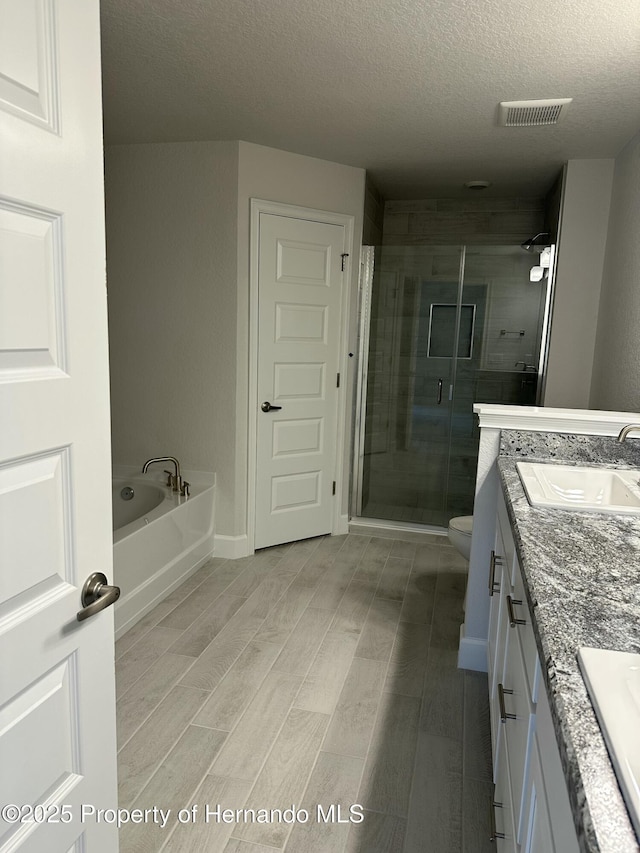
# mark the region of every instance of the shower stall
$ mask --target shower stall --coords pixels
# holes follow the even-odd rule
[[[444,528],[452,516],[472,514],[478,453],[479,433],[472,407],[474,402],[534,405],[538,402],[550,302],[550,279],[545,275],[539,282],[530,281],[531,265],[539,262],[518,245],[385,246],[365,248],[361,280],[359,372],[355,424],[352,516]]]

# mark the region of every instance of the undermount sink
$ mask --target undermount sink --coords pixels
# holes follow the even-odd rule
[[[628,653],[583,647],[579,649],[578,660],[623,796],[636,832],[640,839],[640,654]]]
[[[640,514],[640,470],[611,469],[540,463],[517,462],[516,466],[530,504],[534,506],[548,507],[573,510],[617,514]]]

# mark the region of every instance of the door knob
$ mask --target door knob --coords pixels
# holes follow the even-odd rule
[[[88,577],[83,587],[81,595],[81,602],[84,608],[77,613],[77,621],[83,621],[101,611],[117,601],[120,595],[120,588],[116,586],[111,586],[107,584],[107,578],[102,572],[95,572]]]
[[[261,408],[262,411],[265,412],[280,410],[283,408],[279,406],[274,406],[269,402],[266,401],[262,403]]]

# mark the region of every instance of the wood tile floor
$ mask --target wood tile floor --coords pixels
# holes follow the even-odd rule
[[[486,675],[456,669],[458,637],[466,575],[464,563],[443,537],[432,536],[426,544],[350,534],[314,539],[268,549],[236,562],[213,558],[116,643],[116,663],[120,807],[171,810],[164,828],[153,822],[153,811],[144,823],[126,825],[120,832],[120,853],[275,853],[489,853],[488,800],[492,788]],[[229,823],[212,813],[218,804],[222,810],[300,809],[299,820],[291,824],[288,812],[268,823],[247,819]],[[363,822],[348,822],[350,805],[362,806]]]

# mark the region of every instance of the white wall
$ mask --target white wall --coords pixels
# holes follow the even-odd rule
[[[236,504],[233,535],[245,534],[247,527],[247,460],[248,456],[247,425],[249,413],[248,381],[249,252],[250,224],[250,199],[254,198],[351,215],[355,216],[354,239],[354,256],[351,260],[351,351],[356,352],[357,293],[359,266],[359,253],[362,237],[365,179],[365,170],[243,142],[239,143],[238,221],[237,387],[236,436]],[[348,511],[348,476],[350,468],[351,426],[349,422],[345,448],[344,469],[346,474],[341,497],[343,514]],[[348,365],[348,384],[345,389],[349,403],[353,392],[355,357]],[[351,414],[351,404],[346,409]]]
[[[640,411],[640,133],[630,141],[616,159],[603,281],[596,343],[590,408],[625,411]]]
[[[184,467],[218,473],[217,527],[224,531],[233,525],[235,473],[235,437],[238,142],[110,146],[106,150],[106,188],[107,257],[110,342],[113,457],[115,463],[141,465],[147,457],[174,454]]]
[[[544,406],[585,409],[589,407],[596,334],[613,176],[614,161],[610,159],[572,160],[567,163],[559,241],[554,302],[544,398]]]

